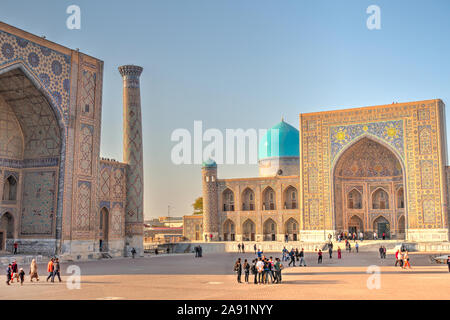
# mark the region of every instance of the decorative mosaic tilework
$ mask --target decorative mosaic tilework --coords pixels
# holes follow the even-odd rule
[[[54,105],[59,109],[66,123],[68,122],[69,94],[70,88],[69,84],[71,61],[71,57],[33,42],[8,33],[0,30],[0,69],[3,65],[15,62],[20,62],[27,66],[35,75],[40,81],[45,89],[49,93],[49,97]]]
[[[56,171],[43,171],[41,172],[27,172],[24,174],[22,210],[21,217],[21,234],[26,235],[51,235],[53,228],[53,221],[55,213],[55,202],[56,192],[55,188],[56,184]]]
[[[432,200],[426,200],[424,201],[423,202],[423,215],[424,223],[430,223],[434,224],[436,219],[435,218],[435,208],[434,201]]]
[[[82,83],[81,90],[81,99],[80,103],[82,115],[87,117],[94,118],[95,95],[96,77],[96,73],[88,70],[83,70],[81,79]]]
[[[102,199],[106,199],[110,197],[110,171],[108,168],[104,168],[101,172],[100,177],[100,196]]]
[[[124,186],[126,182],[125,183],[124,170],[120,168],[115,170],[114,171],[114,177],[112,189],[113,191],[113,198],[118,199],[118,198],[122,198],[124,194]]]
[[[433,188],[433,162],[430,160],[422,160],[421,162],[420,160],[421,179],[422,185],[422,189],[429,189]]]
[[[123,215],[124,217],[123,207],[122,203],[115,202],[117,203],[113,203],[112,213],[111,228],[113,233],[118,236],[122,235],[123,229]]]
[[[354,124],[343,126],[338,126],[330,127],[331,155],[331,160],[333,160],[336,156],[344,147],[355,139],[363,135],[372,135],[384,141],[398,151],[401,157],[404,157],[403,126],[403,120],[395,120],[397,121],[376,122],[361,124]]]
[[[75,223],[77,231],[89,231],[89,224],[91,205],[91,183],[87,181],[79,181],[78,186],[78,204],[77,208],[76,221]]]
[[[80,172],[85,175],[91,175],[92,169],[92,157],[93,137],[93,133],[94,129],[91,125],[83,124],[81,126],[80,156],[80,160],[79,164]]]
[[[419,126],[419,141],[420,153],[423,154],[430,154],[432,151],[432,144],[431,131],[431,127],[432,126],[429,125],[425,126]]]

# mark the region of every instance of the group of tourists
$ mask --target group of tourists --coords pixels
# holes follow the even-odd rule
[[[282,261],[290,261],[288,265],[289,266],[291,266],[291,263],[295,268],[295,261],[299,262],[299,266],[306,266],[306,263],[304,257],[304,250],[303,248],[299,251],[297,247],[295,250],[292,247],[290,251],[285,248],[287,247],[284,247],[282,251]]]
[[[245,276],[244,279],[245,283],[249,283],[250,271],[254,277],[253,282],[255,284],[281,283],[282,278],[281,273],[284,267],[281,262],[279,258],[275,258],[275,260],[271,257],[268,258],[263,255],[253,260],[251,265],[245,258],[243,265],[240,258],[236,261],[234,267],[234,271],[237,275],[237,282],[242,284],[241,277],[243,271]]]
[[[245,248],[244,243],[241,244],[240,242],[238,245],[238,252],[240,253],[242,253],[240,252],[245,253]]]
[[[339,232],[341,233],[337,233],[336,237],[338,242],[340,242],[344,240],[349,241],[347,240],[351,240],[355,241],[359,239],[361,241],[365,240],[364,239],[364,235],[361,231],[358,236],[356,233],[357,232],[350,233],[352,232]]]
[[[6,284],[9,285],[15,281],[23,285],[25,278],[25,272],[22,267],[20,269],[15,259],[13,262],[9,264],[6,270]],[[37,280],[35,281],[39,281],[37,264],[35,259],[33,259],[30,265],[30,269],[29,273],[30,277],[30,282],[33,282],[33,278]],[[54,262],[52,262],[52,275],[57,269],[57,274],[61,283],[61,279],[59,273],[60,268],[58,259],[56,259],[55,268],[53,265]],[[54,274],[53,277],[54,279]],[[53,278],[52,281],[53,283]]]

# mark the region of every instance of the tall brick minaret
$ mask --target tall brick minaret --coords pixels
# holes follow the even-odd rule
[[[124,152],[123,161],[128,164],[127,173],[127,199],[125,215],[125,228],[127,245],[128,251],[126,255],[130,254],[131,248],[135,248],[137,255],[143,256],[143,225],[144,221],[143,202],[143,158],[142,135],[141,98],[140,97],[140,83],[139,78],[143,70],[143,67],[132,65],[119,66],[119,71],[123,78],[123,140]]]

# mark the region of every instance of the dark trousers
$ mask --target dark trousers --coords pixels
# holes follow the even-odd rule
[[[319,256],[318,259],[318,263],[321,264],[322,262],[322,256]]]
[[[266,271],[265,272],[265,283],[268,283],[269,281],[269,275],[273,284],[274,280],[274,279],[272,271],[268,270]]]
[[[292,263],[295,268],[295,258],[293,257],[291,257],[291,260],[288,265],[289,267],[291,264]]]
[[[245,282],[249,282],[249,272],[245,272]]]
[[[258,272],[258,283],[263,283],[263,272]]]
[[[237,280],[240,284],[241,280],[241,272],[237,272]]]
[[[254,284],[257,284],[258,283],[258,279],[257,275],[259,274],[255,273],[254,276]]]
[[[53,274],[53,272],[49,272],[49,274],[47,278],[47,281],[52,278]]]
[[[276,278],[276,282],[279,283],[281,282],[281,270],[279,271],[275,271]]]
[[[448,264],[449,271],[450,273],[450,264]]]
[[[62,281],[60,276],[60,272],[59,270],[55,270],[54,272],[53,270],[51,282],[55,282],[54,281],[55,276],[57,276],[60,283]]]
[[[17,248],[14,248],[14,250],[13,254],[17,254]]]

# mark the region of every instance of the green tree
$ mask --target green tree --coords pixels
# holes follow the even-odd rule
[[[194,209],[194,215],[199,214],[203,214],[203,199],[202,197],[198,197],[192,205]]]

